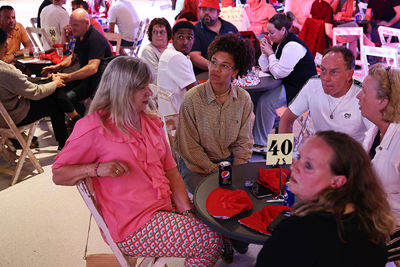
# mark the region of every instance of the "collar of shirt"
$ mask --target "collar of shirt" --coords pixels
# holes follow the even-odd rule
[[[212,101],[216,101],[216,98],[211,85],[210,80],[207,80],[205,83],[205,94],[207,101],[207,102],[209,105]],[[234,99],[237,99],[237,90],[236,86],[232,86],[232,84],[229,85],[231,92],[228,96],[228,98],[231,97]]]

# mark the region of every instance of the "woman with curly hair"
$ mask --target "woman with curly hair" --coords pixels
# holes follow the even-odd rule
[[[188,175],[193,172],[208,175],[218,170],[218,163],[222,161],[229,161],[234,164],[244,164],[250,158],[253,141],[251,131],[251,117],[253,106],[250,95],[243,89],[230,83],[238,75],[246,74],[254,61],[254,54],[248,40],[241,39],[236,35],[228,34],[219,36],[211,43],[208,49],[209,63],[209,80],[193,88],[185,93],[179,114],[179,123],[176,135],[176,143],[175,148],[180,156],[178,166],[181,174],[190,192],[194,191],[198,181],[188,181]]]
[[[168,43],[172,37],[172,32],[171,27],[168,21],[164,18],[154,18],[150,23],[147,34],[148,34],[148,38],[150,42],[143,50],[140,58],[152,68],[155,77],[157,77],[159,59],[160,59],[162,53],[167,49]]]
[[[357,96],[362,115],[375,124],[366,134],[365,147],[370,154],[374,168],[388,197],[388,201],[396,218],[397,228],[391,237],[391,240],[388,246],[390,262],[391,261],[400,261],[400,253],[399,249],[400,245],[400,179],[400,69],[386,68],[381,64],[377,64],[370,67],[368,75],[363,82],[363,88]],[[397,266],[400,266],[399,262],[397,262]]]
[[[299,158],[292,163],[289,188],[299,200],[294,207],[294,214],[279,224],[264,245],[258,256],[256,266],[272,266],[276,267],[289,266],[307,267],[312,266],[316,267],[385,266],[387,259],[385,243],[389,240],[389,236],[395,225],[385,193],[373,169],[369,158],[360,144],[352,138],[345,134],[331,131],[319,132],[305,142],[301,149]]]

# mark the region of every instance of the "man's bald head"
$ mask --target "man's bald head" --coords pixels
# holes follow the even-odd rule
[[[90,22],[88,13],[83,9],[81,8],[77,8],[79,9],[74,10],[71,15],[70,18],[70,22],[71,28],[73,35],[81,38],[82,39],[85,34],[88,30],[90,26]]]

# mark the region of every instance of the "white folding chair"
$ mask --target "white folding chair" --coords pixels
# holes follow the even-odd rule
[[[28,156],[33,165],[40,174],[44,171],[39,162],[34,155],[30,148],[33,136],[37,126],[40,120],[30,124],[18,127],[16,125],[7,111],[0,101],[0,114],[7,124],[9,128],[0,128],[0,151],[4,150],[6,145],[10,138],[16,139],[20,144],[22,148],[21,154],[18,159],[16,167],[14,171],[4,168],[0,168],[0,172],[8,174],[12,176],[11,185],[13,185],[17,182],[25,160],[26,156]],[[26,140],[21,134],[27,130],[28,130],[28,134]]]
[[[121,54],[120,53],[121,43],[122,39],[122,35],[118,33],[105,32],[105,37],[109,40],[107,41],[112,41],[116,42],[114,53],[117,55]],[[114,48],[114,45],[113,46]]]
[[[336,27],[334,28],[333,29],[333,45],[334,47],[337,43],[337,36],[357,36],[359,41],[360,53],[360,59],[362,56],[362,49],[364,46],[363,32],[363,28],[361,27]],[[360,66],[362,69],[362,63],[361,59],[359,60],[356,59],[356,65]]]
[[[33,17],[35,18],[31,18],[30,21],[33,27],[36,28],[37,28],[37,21],[38,21],[37,17]]]
[[[49,46],[47,47],[52,47],[52,43],[48,34],[45,29],[42,28],[26,27],[27,32],[34,46],[39,48],[41,52],[42,51],[45,51],[44,41]]]
[[[133,55],[137,57],[144,37],[148,28],[150,21],[150,20],[148,17],[140,22],[139,26],[133,45],[130,47],[122,47],[123,51],[128,50],[128,52],[127,54],[131,56]]]
[[[157,90],[157,96],[158,110],[157,112],[160,117],[163,117],[169,115],[176,114],[179,112],[176,108],[173,103],[172,98],[173,93],[168,90],[165,89],[158,86],[156,86]]]
[[[400,29],[392,28],[391,27],[379,26],[378,29],[378,31],[381,43],[383,47],[390,47],[399,48],[400,44]],[[398,41],[396,42],[392,42],[393,37],[397,37]]]
[[[87,206],[90,211],[98,226],[102,232],[108,244],[112,250],[119,263],[123,267],[133,267],[129,261],[129,257],[123,254],[116,244],[113,240],[110,233],[108,228],[98,208],[94,197],[94,193],[90,190],[85,181],[86,180],[81,180],[76,186],[83,199]],[[145,267],[156,258],[144,258],[142,262],[137,267]]]
[[[389,66],[393,66],[397,68],[399,65],[398,60],[397,49],[389,47],[374,47],[364,46],[363,48],[362,61],[363,63],[364,77],[368,74],[368,70],[369,66],[367,58],[367,56],[372,56],[385,58],[386,60],[386,64]]]
[[[293,153],[296,155],[299,153],[300,148],[304,143],[308,137],[312,136],[316,133],[312,125],[311,116],[309,111],[307,111],[307,112],[298,117],[294,123],[294,124],[298,124],[300,128],[297,136],[295,136]],[[292,127],[296,127],[295,125]]]

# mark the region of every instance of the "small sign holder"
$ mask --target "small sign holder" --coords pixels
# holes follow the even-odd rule
[[[282,180],[283,173],[282,169],[284,164],[292,164],[293,145],[293,141],[294,137],[292,132],[291,134],[268,134],[268,143],[267,147],[268,147],[266,158],[266,165],[271,165],[280,167],[280,174],[279,187],[280,189],[279,194],[271,199],[267,200],[267,203],[284,203],[288,195],[283,193]]]

